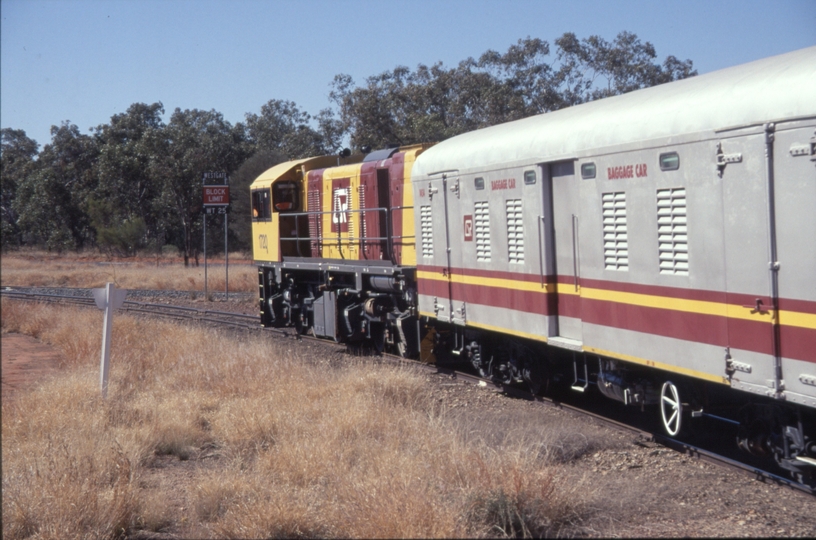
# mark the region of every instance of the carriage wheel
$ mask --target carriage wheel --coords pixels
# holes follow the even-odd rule
[[[675,384],[670,381],[666,381],[662,387],[660,401],[660,409],[663,426],[665,431],[671,436],[676,436],[681,431],[682,425],[683,406],[681,402],[679,390]]]

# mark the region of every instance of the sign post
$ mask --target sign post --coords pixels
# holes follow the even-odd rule
[[[224,172],[205,172],[203,176],[203,211],[204,215],[203,220],[205,280],[205,299],[208,295],[207,260],[206,237],[206,218],[208,214],[220,214],[224,215],[224,233],[226,285],[226,294],[228,299],[228,250],[227,235],[228,229],[227,214],[230,201],[229,194],[228,175]]]
[[[208,298],[208,284],[207,267],[208,269],[207,260],[207,244],[206,240],[207,236],[206,231],[206,221],[207,213],[205,213],[203,217],[203,240],[204,262],[204,266],[205,278],[204,282],[205,302]]]
[[[106,398],[107,392],[110,363],[109,357],[110,353],[110,347],[113,312],[124,304],[127,293],[127,289],[116,289],[113,283],[107,283],[105,288],[92,289],[93,294],[95,301],[97,307],[105,312],[104,316],[100,373],[100,384],[102,397]]]
[[[224,232],[225,244],[224,242],[225,250],[225,300],[228,301],[228,214],[224,214]]]

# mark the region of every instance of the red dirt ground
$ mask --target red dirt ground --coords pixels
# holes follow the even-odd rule
[[[0,343],[2,364],[1,368],[2,390],[1,394],[3,400],[11,398],[19,391],[33,387],[39,381],[55,373],[64,359],[54,348],[32,337],[19,334],[3,334]]]

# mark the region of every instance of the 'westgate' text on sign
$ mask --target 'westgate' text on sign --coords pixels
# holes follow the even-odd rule
[[[229,205],[229,186],[203,186],[203,203],[205,206],[210,205]]]

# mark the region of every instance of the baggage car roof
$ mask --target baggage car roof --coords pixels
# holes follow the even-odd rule
[[[413,179],[418,180],[446,171],[488,170],[502,166],[522,165],[580,157],[593,150],[688,134],[761,124],[766,122],[816,115],[816,46],[693,77],[474,131],[453,137],[429,149],[418,158],[413,171]]]

